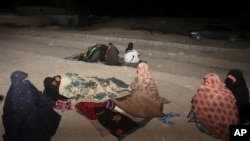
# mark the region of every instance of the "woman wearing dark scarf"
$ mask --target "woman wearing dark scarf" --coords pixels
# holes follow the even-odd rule
[[[245,80],[243,74],[241,70],[236,69],[232,69],[228,72],[227,77],[225,80],[226,87],[231,90],[235,97],[237,101],[238,110],[239,112],[240,124],[243,124],[247,122],[247,120],[250,120],[249,109],[250,111],[249,96],[249,91]]]
[[[4,141],[50,141],[52,136],[54,135],[58,127],[61,117],[58,113],[53,110],[53,106],[51,100],[47,96],[42,94],[27,78],[28,74],[22,71],[14,71],[11,75],[11,85],[7,93],[3,109],[2,121],[5,130],[5,134],[3,136]]]
[[[119,61],[119,51],[111,42],[110,44],[109,42],[108,47],[106,51],[106,64],[109,65],[122,65]]]
[[[44,89],[43,93],[52,99],[54,103],[55,108],[58,110],[62,110],[63,112],[69,110],[74,110],[74,109],[71,105],[71,99],[60,94],[59,92],[59,88],[61,80],[61,76],[59,75],[57,75],[53,77],[46,77],[44,80]]]
[[[44,80],[44,89],[43,93],[49,96],[52,100],[56,102],[58,100],[66,100],[70,99],[64,96],[59,93],[59,89],[61,78],[61,76],[59,75],[56,76],[52,77],[46,77]]]

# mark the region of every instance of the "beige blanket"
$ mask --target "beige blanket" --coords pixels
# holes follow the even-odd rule
[[[120,98],[112,99],[112,100],[115,104],[126,112],[134,116],[139,117],[146,118],[159,117],[163,117],[164,115],[164,113],[162,111],[162,106],[158,103],[153,100],[149,97],[142,92],[144,91],[134,91],[134,92],[127,96]]]
[[[113,81],[109,79],[104,79],[96,77],[92,77],[82,76],[76,73],[66,73],[62,75],[61,76],[61,81],[59,89],[60,94],[61,94],[71,99],[71,104],[74,105],[79,102],[94,102],[98,103],[103,102],[109,99],[117,98],[125,96],[131,93],[131,90],[129,86],[127,87],[123,87],[119,86]]]

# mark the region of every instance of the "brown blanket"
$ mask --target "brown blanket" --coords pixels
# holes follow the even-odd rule
[[[158,103],[153,100],[149,97],[142,92],[144,91],[134,91],[129,95],[121,98],[113,99],[112,99],[115,104],[126,112],[134,116],[139,117],[147,118],[158,117],[163,117],[164,115],[164,113],[162,111],[162,106]]]

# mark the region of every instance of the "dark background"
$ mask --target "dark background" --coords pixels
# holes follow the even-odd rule
[[[152,0],[145,1],[133,0],[135,1],[115,0],[112,1],[108,0],[8,0],[10,1],[5,0],[5,3],[3,0],[0,7],[1,11],[0,12],[15,12],[15,8],[18,6],[46,6],[53,7],[62,8],[66,9],[69,13],[74,13],[80,15],[95,15],[99,16],[122,17],[184,17],[213,17],[217,18],[224,17],[232,17],[249,16],[250,5],[247,0],[222,1],[218,0],[201,0],[197,1],[191,0],[183,0],[185,1],[175,0],[160,1]]]

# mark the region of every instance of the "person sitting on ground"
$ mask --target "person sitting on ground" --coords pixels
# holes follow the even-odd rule
[[[162,112],[164,104],[166,104],[170,103],[170,101],[163,97],[159,95],[159,93],[155,82],[153,77],[151,73],[148,69],[148,65],[144,62],[140,62],[137,66],[137,75],[134,80],[131,84],[130,87],[132,91],[133,92],[129,95],[125,97],[114,99],[111,100],[120,108],[126,112],[136,117],[147,118],[158,117],[162,117],[166,115]]]
[[[249,95],[249,91],[246,82],[244,78],[242,70],[234,69],[229,70],[229,71],[225,80],[226,87],[231,90],[235,97],[236,98],[238,110],[239,114],[240,124],[245,124],[249,119],[250,121],[250,116],[249,112],[250,110]]]
[[[125,49],[125,53],[126,53],[133,50],[133,43],[131,42],[127,45],[129,46]]]
[[[209,73],[204,76],[204,81],[198,89],[196,94],[192,98],[191,103],[192,105],[189,114],[186,116],[189,118],[189,122],[195,122],[198,130],[203,133],[212,137],[223,140],[229,140],[230,135],[230,131],[229,129],[230,125],[236,125],[239,123],[237,106],[236,104],[236,100],[232,92],[226,87],[224,83],[222,83],[218,75],[214,73]]]
[[[109,43],[108,46],[108,48],[106,52],[106,64],[109,65],[120,65],[122,64],[118,61],[120,60],[119,55],[119,50],[111,43]]]
[[[11,85],[7,93],[3,109],[2,121],[5,132],[3,136],[3,141],[51,141],[52,136],[54,135],[59,125],[61,117],[58,113],[53,110],[53,106],[50,98],[45,95],[34,86],[28,79],[28,74],[25,72],[17,70],[12,73],[10,79],[11,77]]]
[[[124,62],[129,63],[138,63],[140,60],[139,56],[140,56],[138,52],[137,51],[133,49],[133,43],[130,42],[128,45],[128,46],[125,51],[124,58]]]

